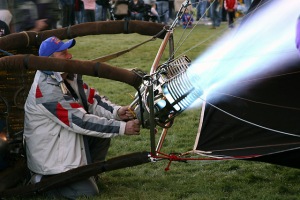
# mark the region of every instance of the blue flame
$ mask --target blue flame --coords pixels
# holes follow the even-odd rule
[[[240,79],[254,74],[258,75],[264,73],[271,69],[276,67],[276,63],[287,62],[296,56],[299,56],[295,44],[297,22],[300,12],[300,0],[274,0],[262,6],[247,20],[239,27],[227,33],[219,40],[195,60],[187,72],[189,79],[195,88],[204,91],[204,95],[209,95],[209,93],[217,89],[219,90],[229,84]]]

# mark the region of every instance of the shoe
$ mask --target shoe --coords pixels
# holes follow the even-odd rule
[[[217,29],[215,28],[217,27],[213,26],[209,29]]]
[[[37,174],[33,174],[30,180],[31,185],[32,184],[35,184],[40,182],[43,176],[44,175]]]

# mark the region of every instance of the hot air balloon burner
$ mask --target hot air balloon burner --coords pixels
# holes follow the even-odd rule
[[[150,115],[151,109],[153,109],[154,117],[155,124],[164,127],[170,126],[172,120],[181,113],[185,110],[202,94],[202,90],[196,89],[192,84],[187,75],[186,71],[190,65],[190,61],[185,55],[173,61],[163,65],[159,67],[155,74],[146,77],[146,83],[141,90],[142,96],[142,103],[135,106],[135,112],[139,120],[143,122],[144,127],[149,128],[150,124]],[[153,88],[153,98],[150,92],[152,92],[147,88],[151,85]],[[153,108],[149,107],[153,104]]]

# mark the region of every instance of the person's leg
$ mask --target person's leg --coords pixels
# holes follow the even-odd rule
[[[69,19],[68,11],[68,7],[67,6],[63,6],[61,11],[62,13],[62,27],[67,27],[68,25],[68,17]]]
[[[47,196],[54,197],[64,197],[70,199],[75,199],[81,196],[94,196],[100,193],[99,192],[99,191],[94,177],[90,177],[90,178],[75,182],[68,185],[67,186],[58,188],[50,191],[46,193]],[[106,156],[109,148],[111,139],[109,138],[99,138],[95,137],[87,136],[87,139],[89,147],[89,152],[91,156],[93,162],[101,161],[105,161]],[[44,177],[42,178],[46,178],[48,177]]]
[[[215,14],[214,12],[215,18],[215,26],[218,27],[220,26],[222,19],[222,9],[220,7],[218,2],[215,2],[216,6],[215,7]]]
[[[206,18],[206,14],[207,4],[207,0],[203,0],[201,4],[200,12],[201,14],[201,18],[204,19]]]
[[[102,21],[102,12],[103,8],[102,10],[102,5],[100,5],[96,3],[95,16],[95,20],[98,21]]]
[[[88,137],[88,141],[90,154],[92,159],[92,162],[101,161],[105,161],[106,156],[109,148],[110,147],[110,143],[111,139],[109,138],[102,138],[92,137]]]
[[[248,9],[249,9],[251,4],[251,0],[244,0],[245,8],[246,6],[246,11],[248,11]]]
[[[91,20],[90,18],[91,22],[95,22],[95,10],[91,10],[90,13],[90,14]]]
[[[74,5],[71,5],[69,9],[70,11],[70,23],[69,21],[70,24],[68,25],[75,25],[75,12]]]
[[[138,13],[137,16],[137,20],[143,20],[143,13]]]
[[[107,21],[107,12],[109,8],[104,6],[102,6],[102,15],[101,20],[103,21]]]
[[[75,20],[76,24],[80,24],[80,12],[79,11],[75,11]]]
[[[85,10],[86,22],[94,22],[95,20],[95,14],[94,10]]]
[[[133,20],[135,19],[135,16],[133,12],[130,12],[130,19]]]
[[[53,198],[61,198],[63,197],[69,199],[74,199],[74,200],[80,197],[89,197],[94,196],[99,194],[99,190],[95,181],[94,177],[90,177],[90,178],[75,182],[63,187],[60,187],[52,190],[46,193],[47,196]]]
[[[156,9],[156,5],[155,7],[151,7],[151,11],[152,15],[156,16],[153,18],[153,21],[157,20],[158,23],[162,22],[160,20],[160,19],[159,15]]]
[[[164,17],[163,14],[163,10],[161,9],[163,9],[162,5],[162,1],[157,1],[159,2],[156,2],[157,7],[157,11],[159,15],[160,19],[160,21],[162,21],[162,17]]]
[[[215,20],[216,16],[215,15],[216,11],[215,13],[216,6],[215,8],[216,3],[215,2],[213,3],[212,4],[210,8],[210,16],[212,23],[212,28],[215,28],[216,26],[216,18]]]
[[[200,0],[198,4],[196,6],[196,11],[197,11],[196,16],[196,20],[197,22],[200,18],[201,20],[202,15],[201,17],[201,13],[202,1]]]
[[[167,25],[169,20],[169,5],[168,1],[163,1],[162,7],[163,7],[164,20],[164,24]]]

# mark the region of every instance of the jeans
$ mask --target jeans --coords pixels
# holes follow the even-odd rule
[[[164,19],[160,21],[164,22],[165,25],[167,25],[169,20],[169,2],[167,1],[156,1],[157,7],[157,11],[160,17],[160,18]]]
[[[84,21],[87,22],[95,22],[95,10],[93,10],[85,9],[84,12]]]
[[[92,196],[99,194],[99,190],[96,182],[94,177],[90,177],[85,179],[69,183],[61,187],[55,188],[47,192],[46,191],[46,196],[52,198],[56,198],[60,199],[64,197],[68,199],[76,200],[78,197],[85,196],[87,197]],[[87,156],[87,160],[91,159],[91,163],[105,161],[106,156],[109,148],[111,139],[109,138],[100,138],[89,136],[83,136],[87,138],[86,139],[88,146],[84,146],[89,150],[86,150]],[[35,174],[32,177],[32,183],[36,183],[43,179],[45,180],[48,177]]]
[[[75,11],[75,20],[77,24],[83,23],[84,21],[84,11],[82,10],[80,11]]]
[[[107,12],[109,8],[99,4],[96,4],[96,8],[95,13],[96,21],[106,21],[107,19]]]
[[[197,8],[197,20],[207,17],[206,16],[207,0],[199,0],[199,3],[196,8]]]
[[[137,13],[131,12],[130,15],[130,19],[133,20],[142,20],[143,18],[143,13]]]
[[[82,196],[89,197],[94,196],[99,194],[99,190],[96,182],[94,178],[95,177],[91,177],[83,180],[73,182],[65,186],[59,187],[54,189],[47,192],[46,191],[46,196],[53,199],[62,199],[63,197],[67,199],[75,200],[79,198],[80,197],[84,197]]]
[[[73,9],[73,5],[64,5],[62,8],[62,27],[67,27],[71,25],[74,25],[75,23],[75,11]]]
[[[210,14],[212,22],[213,27],[216,27],[220,26],[222,18],[222,8],[221,10],[220,5],[218,1],[214,1],[210,8]]]
[[[244,2],[247,12],[248,10],[249,9],[252,2],[252,0],[244,0]]]

